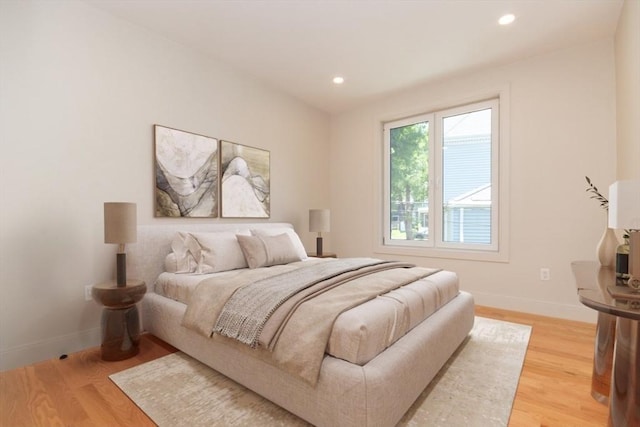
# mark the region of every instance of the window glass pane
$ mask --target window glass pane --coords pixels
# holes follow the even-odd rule
[[[491,244],[491,108],[477,111],[443,118],[442,164],[443,170],[442,241],[451,243]]]
[[[390,236],[391,240],[427,240],[429,235],[428,203],[429,191],[428,185],[429,139],[429,122],[424,121],[417,123],[391,128],[389,137],[390,143],[390,216],[389,220]]]

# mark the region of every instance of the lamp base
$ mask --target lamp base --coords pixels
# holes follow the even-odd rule
[[[117,287],[126,287],[126,253],[117,253],[117,273],[116,277]]]
[[[323,238],[321,237],[317,237],[316,240],[316,254],[318,257],[322,256],[323,248]]]

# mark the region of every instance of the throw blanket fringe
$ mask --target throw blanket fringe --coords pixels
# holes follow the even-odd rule
[[[264,279],[241,287],[236,290],[225,304],[216,322],[213,331],[221,335],[235,339],[254,348],[258,345],[260,335],[265,324],[274,312],[292,296],[301,291],[321,282],[338,276],[342,274],[355,271],[365,267],[389,263],[383,260],[368,258],[350,258],[337,260],[333,262],[316,264],[301,268]]]

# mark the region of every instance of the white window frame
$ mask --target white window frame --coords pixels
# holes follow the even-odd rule
[[[509,184],[509,87],[503,87],[484,94],[466,98],[457,102],[442,103],[415,113],[402,115],[407,119],[394,118],[392,114],[377,121],[378,133],[381,137],[376,157],[377,168],[379,175],[376,194],[380,208],[375,223],[374,242],[374,253],[382,254],[505,262],[509,261],[509,213],[508,206]],[[443,242],[442,232],[442,208],[442,195],[439,177],[442,176],[441,133],[442,118],[453,115],[485,108],[493,103],[499,114],[492,114],[492,219],[492,240],[490,245]],[[430,154],[429,181],[430,188],[437,189],[429,195],[429,240],[390,240],[389,214],[390,210],[389,142],[385,126],[391,124],[395,127],[424,120],[415,119],[431,116],[429,146]],[[435,113],[423,113],[431,110]]]
[[[400,127],[422,122],[429,122],[429,132],[433,129],[435,117],[433,113],[429,113],[385,123],[383,124],[384,144],[384,217],[387,223],[384,227],[384,234],[383,241],[385,245],[391,242],[391,228],[389,222],[391,220],[390,189],[390,150],[389,129]],[[433,246],[433,240],[430,236],[428,240],[393,240],[392,246],[415,247]],[[428,148],[429,153],[434,153],[433,137],[429,137]],[[434,182],[434,171],[429,167],[429,185]],[[432,197],[429,197],[429,212],[431,212],[433,207]]]
[[[436,179],[434,216],[436,225],[435,230],[435,246],[442,248],[485,251],[494,252],[498,250],[499,216],[499,204],[500,196],[498,179],[500,166],[499,159],[499,120],[500,114],[499,99],[494,99],[452,108],[435,113],[436,123],[434,135],[435,145],[434,166]],[[444,221],[442,208],[443,202],[442,197],[443,193],[440,178],[444,175],[442,154],[443,130],[442,122],[444,118],[466,113],[482,110],[492,108],[491,122],[491,131],[492,135],[491,144],[491,181],[492,185],[491,198],[491,244],[476,244],[453,242],[445,242],[443,234],[443,225]]]

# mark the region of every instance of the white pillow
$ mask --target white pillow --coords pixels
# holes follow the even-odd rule
[[[247,262],[250,268],[254,268],[285,264],[301,260],[288,234],[284,233],[274,236],[254,236],[238,235],[237,239]]]
[[[199,254],[200,251],[199,246],[188,233],[181,232],[177,232],[174,237],[171,243],[172,252],[165,259],[165,269],[167,272],[178,273],[194,273],[197,268],[197,262],[192,250],[196,250]]]
[[[294,248],[296,252],[300,258],[300,260],[304,260],[308,258],[305,248],[296,232],[292,228],[280,227],[273,227],[275,228],[253,229],[251,230],[251,234],[255,236],[274,236],[286,233],[290,238]]]
[[[243,268],[247,268],[248,265],[235,234],[246,235],[250,235],[249,230],[238,232],[228,232],[190,233],[199,245],[200,250],[198,254],[193,254],[197,262],[197,266],[196,273],[204,274],[231,270]]]
[[[165,272],[174,273],[178,273],[177,262],[177,258],[175,253],[171,252],[165,257],[164,266],[164,270]]]

